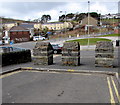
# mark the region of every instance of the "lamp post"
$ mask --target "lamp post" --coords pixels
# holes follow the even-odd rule
[[[100,35],[101,33],[101,28],[102,24],[101,17],[101,9],[100,12]]]
[[[90,1],[88,1],[88,49],[89,47],[89,36],[90,32],[89,28],[90,22],[89,24],[90,18],[90,13],[89,15],[90,7]]]
[[[66,16],[66,11],[64,11],[65,15],[65,35],[66,33],[66,19],[67,21]],[[63,11],[60,11],[61,14]]]

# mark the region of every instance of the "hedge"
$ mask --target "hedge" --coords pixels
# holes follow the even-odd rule
[[[14,51],[5,53],[1,53],[0,56],[1,59],[2,57],[2,64],[1,62],[2,66],[12,65],[13,64],[18,64],[27,62],[31,62],[31,51],[29,49],[25,49],[21,50],[20,48],[20,51]]]

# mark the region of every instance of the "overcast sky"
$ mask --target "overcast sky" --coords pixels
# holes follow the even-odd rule
[[[65,13],[65,10],[67,14],[70,13],[86,13],[88,10],[88,0],[57,0],[57,2],[53,0],[40,0],[42,1],[34,0],[35,1],[29,0],[22,0],[19,2],[14,1],[16,0],[9,0],[9,3],[8,0],[0,0],[0,16],[2,16],[11,18],[27,20],[30,19],[34,20],[33,19],[41,18],[40,17],[45,14],[48,15],[50,15],[52,19],[51,21],[57,21],[59,16]],[[89,0],[90,2],[90,12],[97,12],[103,14],[114,13],[118,13],[118,1],[120,0]],[[63,13],[60,13],[60,11],[63,11]]]

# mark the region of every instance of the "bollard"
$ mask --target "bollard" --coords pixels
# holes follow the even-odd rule
[[[116,46],[119,46],[119,40],[116,40]]]
[[[97,42],[95,50],[95,66],[108,67],[113,67],[114,53],[113,55],[114,50],[113,43],[111,42],[103,41],[99,41],[101,42]]]
[[[63,44],[62,55],[62,64],[68,66],[76,66],[80,65],[80,44],[77,42],[66,42]]]
[[[50,43],[48,42],[39,42],[39,40],[36,44],[34,49],[33,50],[33,61],[35,65],[48,65],[53,64],[53,49]]]

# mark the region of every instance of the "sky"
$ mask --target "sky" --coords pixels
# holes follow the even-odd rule
[[[33,0],[35,1],[29,0],[20,0],[19,2],[16,0],[0,0],[0,16],[6,17],[9,18],[19,19],[26,20],[31,19],[31,20],[35,19],[40,18],[45,14],[46,15],[50,15],[52,19],[50,20],[53,21],[58,21],[58,17],[66,13],[66,14],[71,13],[87,13],[88,11],[88,0],[55,0]],[[101,13],[102,15],[110,13],[112,14],[114,13],[118,13],[118,4],[119,0],[89,0],[90,2],[90,12],[94,12]],[[62,13],[59,12],[62,11]]]

